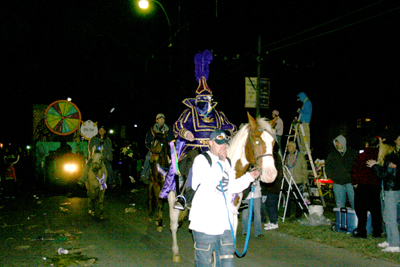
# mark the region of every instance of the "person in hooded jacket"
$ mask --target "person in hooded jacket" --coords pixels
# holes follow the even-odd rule
[[[381,181],[375,174],[371,168],[367,167],[366,163],[369,160],[377,160],[378,156],[378,151],[379,139],[376,137],[370,137],[366,143],[366,147],[364,151],[358,155],[352,168],[352,183],[354,187],[355,195],[355,210],[358,220],[357,230],[359,231],[352,236],[356,237],[367,238],[367,232],[366,228],[368,215],[368,211],[370,211],[372,219],[373,237],[380,237],[382,233],[382,222],[381,199],[380,192],[381,194]]]
[[[303,104],[302,108],[298,110],[299,114],[299,122],[301,122],[304,130],[304,132],[309,148],[311,148],[310,135],[310,126],[312,111],[312,104],[310,100],[304,92],[300,92],[297,96],[299,101],[303,102]],[[306,148],[303,140],[300,138],[299,148],[302,153],[305,154],[306,152]]]
[[[333,144],[336,149],[329,154],[326,160],[325,170],[327,175],[333,182],[333,189],[337,208],[345,207],[346,201],[346,196],[352,208],[354,209],[354,190],[352,185],[351,174],[352,167],[357,156],[358,155],[357,151],[347,146],[346,139],[343,135],[339,135],[333,140]]]

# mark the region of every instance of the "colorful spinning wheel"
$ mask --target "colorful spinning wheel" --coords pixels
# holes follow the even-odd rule
[[[76,131],[80,125],[81,119],[81,115],[80,111],[76,105],[69,101],[65,100],[59,100],[50,104],[47,108],[45,112],[45,122],[50,131],[58,135],[68,135]]]

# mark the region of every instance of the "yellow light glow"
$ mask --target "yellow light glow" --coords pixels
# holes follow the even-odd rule
[[[370,118],[366,118],[365,121],[368,122],[372,120]]]
[[[65,164],[64,169],[69,172],[75,172],[77,170],[77,166],[74,164]]]
[[[140,0],[142,1],[139,1],[139,7],[143,9],[147,9],[149,5],[148,1],[144,0]]]

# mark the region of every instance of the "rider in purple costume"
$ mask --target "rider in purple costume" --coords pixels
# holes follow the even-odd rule
[[[209,150],[208,143],[210,134],[216,129],[220,129],[230,133],[231,138],[237,133],[237,127],[229,122],[227,118],[223,112],[215,110],[216,102],[212,102],[212,92],[207,84],[208,74],[208,65],[212,59],[212,54],[207,50],[196,55],[195,60],[196,68],[195,73],[196,79],[199,83],[196,93],[196,98],[189,98],[182,101],[188,107],[180,116],[173,126],[174,134],[177,139],[177,150],[178,162],[182,161],[188,156],[188,152],[198,148],[202,152]],[[175,185],[174,173],[170,171],[167,176],[162,190],[160,194],[160,198],[166,198],[171,190],[176,190]]]

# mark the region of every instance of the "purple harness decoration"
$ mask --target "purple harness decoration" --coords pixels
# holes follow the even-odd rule
[[[173,141],[170,142],[171,152],[171,160],[172,160],[170,168],[165,179],[164,185],[160,193],[159,197],[162,198],[167,198],[169,193],[171,190],[175,190],[175,181],[174,177],[177,172],[176,168],[177,164],[174,153],[174,145]],[[176,143],[176,153],[178,158],[181,153],[183,148],[185,144],[185,140],[178,140]]]
[[[106,176],[105,178],[105,174],[104,171],[101,178],[100,178],[96,176],[96,178],[100,184],[101,186],[100,190],[104,190],[107,189],[107,186],[105,182]]]

